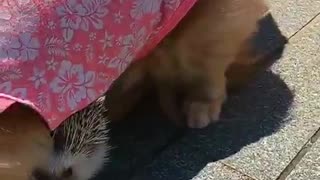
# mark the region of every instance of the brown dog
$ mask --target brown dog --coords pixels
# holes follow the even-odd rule
[[[256,67],[255,64],[258,58],[252,51],[252,46],[249,42],[249,40],[257,30],[258,21],[264,17],[268,10],[268,8],[263,0],[248,0],[244,1],[234,0],[200,0],[178,26],[153,52],[143,59],[131,65],[125,73],[119,79],[110,90],[108,101],[110,110],[110,119],[114,120],[121,119],[131,108],[145,91],[148,85],[155,86],[158,93],[160,105],[169,118],[179,122],[186,117],[188,127],[193,128],[201,128],[205,127],[212,122],[216,122],[219,118],[221,107],[227,96],[226,92],[227,86],[233,88],[245,84],[250,78]],[[126,102],[122,101],[126,98]]]

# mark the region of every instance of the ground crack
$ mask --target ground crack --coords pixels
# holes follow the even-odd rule
[[[279,176],[278,177],[276,180],[285,180],[291,173],[295,168],[297,165],[309,151],[315,142],[319,139],[320,135],[320,127],[314,134],[304,145],[298,153]]]

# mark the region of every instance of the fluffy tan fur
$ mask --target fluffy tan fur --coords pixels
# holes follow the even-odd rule
[[[251,52],[251,47],[249,40],[257,30],[258,21],[265,15],[268,10],[267,6],[263,0],[200,0],[178,26],[163,41],[150,55],[132,64],[110,91],[109,106],[110,109],[109,114],[111,120],[116,120],[122,118],[136,102],[145,91],[147,84],[155,85],[158,94],[160,106],[165,114],[171,119],[181,123],[181,119],[186,119],[187,126],[191,128],[202,128],[219,119],[221,108],[227,96],[227,86],[231,88],[239,86],[246,83],[250,78],[256,67],[254,65],[258,57]]]
[[[30,108],[15,103],[14,105],[2,113],[0,115],[0,176],[2,180],[28,180],[31,175],[33,168],[41,166],[46,162],[47,162],[52,149],[53,143],[48,130],[41,117]]]

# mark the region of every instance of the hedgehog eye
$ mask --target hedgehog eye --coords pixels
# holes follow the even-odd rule
[[[62,178],[69,178],[73,175],[73,171],[71,167],[70,167],[66,169],[65,169],[62,174]]]

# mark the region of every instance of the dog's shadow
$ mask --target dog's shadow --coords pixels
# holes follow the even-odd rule
[[[166,180],[170,179],[179,180],[187,180],[191,179],[195,176],[209,163],[226,158],[238,152],[245,146],[258,141],[262,138],[271,135],[276,132],[289,120],[288,115],[288,111],[293,101],[293,94],[280,77],[271,71],[265,71],[244,90],[233,95],[229,98],[223,110],[221,122],[201,130],[189,130],[177,129],[164,118],[157,110],[158,108],[150,105],[151,100],[140,106],[130,117],[126,123],[111,127],[111,144],[115,147],[111,152],[110,162],[97,179],[120,180],[127,180],[131,179],[140,180]],[[270,14],[262,22],[262,27],[258,34],[258,38],[256,46],[258,51],[272,51],[272,59],[275,61],[281,57],[286,41],[277,28],[277,27]]]
[[[154,161],[151,164],[135,175],[135,180],[146,180],[150,179],[155,180],[161,179],[166,180],[170,179],[181,180],[187,180],[191,179],[195,176],[209,163],[217,161],[228,157],[240,151],[245,146],[258,141],[262,138],[271,135],[276,132],[289,121],[288,110],[293,100],[293,95],[284,82],[276,75],[271,72],[265,72],[259,80],[250,86],[246,91],[234,96],[230,97],[224,109],[222,120],[220,123],[201,130],[193,130],[188,132],[177,142],[168,148]]]

